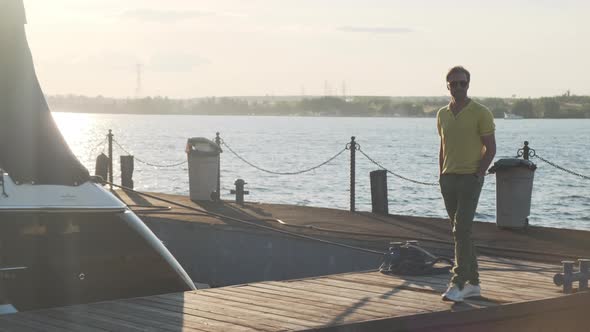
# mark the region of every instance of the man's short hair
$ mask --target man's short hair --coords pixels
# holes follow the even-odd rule
[[[446,81],[448,82],[449,78],[450,75],[456,73],[463,73],[465,74],[467,78],[467,82],[470,82],[470,75],[469,71],[462,66],[456,66],[449,69],[449,70],[446,77]]]

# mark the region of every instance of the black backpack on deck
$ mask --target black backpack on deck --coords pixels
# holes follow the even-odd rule
[[[383,273],[387,274],[406,275],[424,275],[443,274],[448,273],[455,263],[449,258],[435,256],[419,246],[417,241],[407,241],[404,245],[401,242],[393,243],[393,246],[389,248],[389,252],[384,255],[384,260],[379,269]],[[434,266],[438,263],[444,263],[449,264],[446,266]]]

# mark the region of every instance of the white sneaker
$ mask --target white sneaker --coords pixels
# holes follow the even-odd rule
[[[461,291],[463,298],[477,297],[481,296],[481,287],[478,285],[471,285],[470,283],[466,283]]]
[[[464,299],[462,292],[457,285],[453,283],[448,288],[442,295],[442,300],[445,301],[462,302]]]
[[[464,289],[459,289],[458,285],[454,284],[450,285],[446,291],[442,295],[443,302],[444,301],[463,302],[465,298],[477,297],[481,296],[481,287],[478,285],[471,285],[470,283],[466,283],[463,288]]]

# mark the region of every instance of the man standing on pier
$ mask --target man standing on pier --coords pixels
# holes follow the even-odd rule
[[[450,69],[446,77],[447,88],[451,95],[451,102],[437,112],[437,128],[441,140],[439,156],[440,186],[446,209],[450,219],[455,246],[455,265],[452,270],[453,274],[449,288],[443,295],[443,300],[449,301],[460,302],[469,297],[480,296],[478,267],[475,249],[471,238],[472,226],[486,172],[496,153],[496,146],[494,133],[495,129],[492,113],[484,106],[470,99],[467,95],[470,82],[470,74],[464,67],[457,66]]]

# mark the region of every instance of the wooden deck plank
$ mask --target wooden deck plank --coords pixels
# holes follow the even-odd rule
[[[374,273],[367,273],[356,275],[346,276],[342,276],[342,278],[352,279],[369,284],[373,284],[392,287],[398,287],[408,281],[412,281],[418,285],[423,284],[417,287],[429,289],[429,287],[442,294],[446,289],[448,285],[448,278],[442,279],[438,277],[424,276],[398,276],[383,274],[376,272]],[[502,298],[504,302],[524,300],[538,299],[540,295],[531,294],[524,292],[516,292],[508,289],[509,285],[515,286],[517,291],[523,288],[528,288],[527,284],[523,283],[515,283],[508,278],[504,280],[505,286],[498,286],[493,283],[484,285],[484,289],[494,295]],[[539,289],[538,294],[544,291]],[[536,290],[534,287],[528,290]],[[553,296],[550,294],[544,294],[546,295]],[[336,278],[341,277],[336,275]],[[415,285],[410,286],[414,287]]]
[[[19,316],[8,314],[10,315],[0,315],[0,331],[4,332],[8,332],[33,331],[58,331],[49,327],[45,329],[46,325],[41,324],[34,321],[27,320],[15,318]]]
[[[420,277],[404,276],[405,279],[400,279],[390,276],[389,279],[384,279],[383,277],[375,275],[367,275],[362,277],[362,279],[352,279],[369,284],[386,287],[401,287],[407,289],[413,289],[414,285],[420,285],[422,282],[422,289],[426,283],[427,287],[432,287],[436,293],[441,294],[445,291],[449,284],[436,280],[433,281],[425,277]],[[507,303],[517,301],[529,300],[538,298],[538,296],[531,294],[520,294],[503,289],[485,289],[484,286],[483,296],[495,302]],[[416,284],[409,286],[403,284],[409,281],[412,281]]]
[[[243,326],[254,329],[264,329],[264,325],[267,325],[266,320],[272,320],[285,328],[294,329],[301,329],[315,325],[308,321],[304,321],[286,318],[258,312],[255,308],[241,308],[238,303],[227,301],[220,301],[214,298],[209,298],[205,296],[200,296],[192,299],[184,298],[185,305],[181,310],[190,315],[201,317],[215,318],[226,323],[238,326]],[[163,303],[170,303],[161,298],[159,299],[149,299],[149,301]],[[192,303],[195,307],[190,307]],[[158,305],[154,303],[150,305]]]
[[[39,310],[39,311],[19,313],[18,315],[22,315],[24,319],[34,321],[41,324],[47,325],[51,327],[56,328],[63,331],[79,331],[82,329],[93,332],[100,331],[104,330],[94,328],[80,324],[72,322],[65,321],[60,319],[55,319],[55,318],[44,315],[44,310]]]
[[[496,285],[505,285],[509,289],[520,289],[525,288],[530,290],[534,290],[539,293],[544,293],[551,296],[557,296],[560,291],[560,287],[555,286],[553,283],[553,275],[551,278],[551,283],[549,283],[549,279],[546,281],[536,281],[532,279],[528,280],[517,280],[514,276],[510,275],[491,275],[484,273],[480,275],[481,284],[492,287]]]
[[[45,331],[43,330],[38,328],[34,328],[30,325],[26,324],[23,322],[12,322],[9,324],[3,324],[3,321],[0,321],[0,331],[3,332],[20,332],[41,331]]]
[[[446,287],[450,275],[416,276],[393,276],[374,271],[351,273],[287,281],[273,281],[198,291],[168,294],[139,298],[44,310],[0,317],[0,329],[15,330],[40,330],[44,326],[52,327],[54,331],[101,330],[135,331],[267,331],[321,329],[344,324],[356,324],[384,319],[408,321],[409,317],[436,314],[436,318],[448,312],[476,310],[486,308],[501,307],[508,303],[518,302],[526,306],[527,300],[556,299],[564,296],[546,280],[552,273],[545,271],[525,272],[537,278],[528,279],[511,270],[511,265],[503,262],[492,265],[498,269],[491,273],[484,269],[481,276],[486,298],[470,299],[466,305],[454,305],[440,300],[440,294]],[[24,316],[26,321],[10,322]],[[483,261],[482,266],[493,266]],[[509,266],[509,271],[502,270]]]
[[[103,304],[101,303],[92,305],[106,314],[104,315],[119,317],[127,317],[132,321],[144,321],[144,324],[163,331],[178,331],[182,326],[182,320],[177,323],[172,322],[167,319],[162,319],[162,315],[155,314],[147,312],[138,307],[132,309],[120,303],[113,303],[111,302]]]
[[[206,296],[217,297],[223,299],[233,298],[235,302],[236,296],[251,298],[250,299],[254,298],[254,300],[248,300],[236,301],[236,305],[245,305],[249,307],[257,307],[260,312],[278,315],[277,320],[285,316],[290,318],[299,320],[303,319],[323,324],[332,321],[334,317],[339,315],[343,312],[332,312],[312,310],[305,310],[307,309],[296,303],[291,303],[287,304],[270,299],[258,298],[248,295],[244,296],[243,293],[231,293],[231,291],[226,293],[216,292],[207,292]]]
[[[506,266],[511,266],[519,268],[525,271],[528,270],[546,269],[550,270],[557,269],[561,269],[561,266],[557,263],[542,262],[536,261],[532,261],[514,258],[495,256],[479,255],[478,260],[484,264]]]
[[[0,315],[0,327],[6,328],[10,331],[14,329],[19,328],[22,326],[30,331],[58,332],[63,330],[48,324],[40,323],[34,320],[26,319],[22,319],[19,314],[9,314],[7,315]]]
[[[99,315],[103,315],[105,318],[121,320],[125,321],[125,324],[134,324],[140,326],[146,330],[144,331],[179,331],[177,326],[172,327],[166,326],[159,326],[160,322],[157,318],[153,317],[138,315],[134,315],[124,311],[118,310],[112,310],[111,308],[105,309],[101,309],[96,305],[92,304],[88,310]]]
[[[311,308],[319,308],[316,310],[332,310],[334,309],[342,311],[346,311],[349,307],[349,305],[345,303],[338,303],[323,301],[319,301],[309,298],[307,295],[303,296],[300,294],[294,294],[278,291],[274,289],[266,289],[249,286],[250,287],[243,287],[250,292],[261,293],[270,296],[276,296],[295,303],[303,304]],[[354,312],[364,317],[377,318],[382,317],[382,314],[371,311],[362,308],[358,309]]]
[[[309,316],[314,316],[318,315],[322,317],[324,316],[335,317],[342,315],[347,309],[347,307],[319,307],[312,304],[314,303],[304,303],[292,301],[275,296],[268,296],[271,294],[252,291],[246,287],[234,287],[230,289],[220,288],[222,294],[234,295],[239,294],[243,295],[245,300],[258,303],[260,305],[277,305],[286,308],[300,315]],[[356,313],[351,313],[341,319],[343,322],[357,320],[371,319],[372,316]]]
[[[109,302],[108,304],[98,303],[100,304],[93,304],[104,310],[112,312],[118,312],[126,316],[131,316],[146,321],[145,325],[153,327],[159,330],[174,331],[178,331],[185,328],[188,329],[207,330],[200,328],[204,325],[192,321],[183,319],[183,317],[176,317],[172,318],[168,315],[159,312],[147,310],[140,306],[131,305],[128,303]]]
[[[222,331],[255,331],[255,329],[248,328],[244,326],[240,326],[222,321],[195,316],[181,313],[160,307],[151,306],[135,302],[127,302],[117,303],[117,307],[132,311],[141,312],[150,316],[158,317],[162,322],[176,329],[183,327],[209,330],[210,328]]]
[[[325,287],[339,287],[349,294],[355,294],[356,291],[361,291],[370,292],[378,295],[380,299],[385,296],[394,296],[397,303],[401,297],[405,299],[404,304],[411,308],[418,306],[422,307],[424,301],[428,305],[432,306],[432,303],[436,303],[441,300],[441,295],[437,293],[433,295],[427,293],[401,289],[392,289],[361,284],[354,282],[331,279],[329,280],[311,280],[310,282],[316,283]],[[497,305],[497,303],[481,300],[471,300],[470,303],[476,303],[482,307]],[[386,298],[382,300],[388,300]]]
[[[136,331],[146,331],[145,322],[142,324],[138,324],[128,320],[102,314],[93,310],[91,306],[83,305],[74,307],[58,308],[52,309],[52,311],[57,311],[67,313],[75,313],[77,317],[86,321],[90,321],[94,320],[98,324],[98,327],[111,331],[113,330]]]
[[[363,289],[355,289],[341,283],[333,282],[333,280],[328,280],[316,279],[290,285],[298,289],[316,291],[326,294],[341,296],[352,299],[361,298],[365,298],[382,304],[388,307],[392,305],[410,309],[407,311],[416,310],[422,310],[426,307],[432,308],[433,302],[439,304],[436,300],[440,300],[440,296],[432,294],[424,293],[416,294],[416,292],[401,289],[391,288],[384,288],[379,292],[365,288]]]
[[[303,289],[291,286],[292,287],[279,286],[266,283],[261,284],[257,284],[256,287],[269,289],[273,289],[293,294],[298,294],[311,299],[316,299],[319,301],[324,301],[340,303],[345,303],[352,309],[360,308],[378,313],[382,316],[385,315],[398,315],[402,313],[393,311],[394,305],[388,305],[381,302],[366,297],[354,299],[341,295],[327,294],[308,289]],[[432,310],[426,310],[431,312]]]
[[[243,326],[263,331],[275,331],[276,329],[285,325],[268,320],[262,320],[253,318],[251,319],[247,319],[242,316],[228,316],[224,307],[219,305],[212,304],[209,302],[194,302],[196,303],[186,302],[180,303],[172,299],[159,297],[155,298],[144,299],[147,301],[152,302],[150,305],[163,305],[175,307],[189,315],[205,318],[222,320],[227,323],[232,323],[238,326]]]
[[[42,314],[55,319],[62,320],[78,324],[85,327],[107,331],[111,331],[116,328],[117,325],[120,330],[126,330],[124,331],[132,330],[125,327],[127,325],[115,324],[112,322],[106,322],[97,318],[85,315],[81,312],[77,310],[61,310],[51,309],[49,310],[44,310]]]
[[[207,293],[193,300],[189,299],[188,301],[195,301],[194,303],[202,302],[204,297],[208,303],[215,303],[221,308],[226,308],[231,305],[230,313],[234,315],[238,315],[247,319],[259,319],[262,321],[272,319],[286,327],[295,329],[298,328],[311,327],[325,322],[326,318],[314,317],[301,318],[301,316],[297,317],[286,311],[278,309],[248,305],[243,305],[238,302],[235,302],[233,296],[225,296],[213,293]]]
[[[539,288],[556,289],[553,283],[553,277],[556,273],[546,274],[542,275],[537,273],[530,273],[524,272],[520,273],[517,271],[488,271],[484,270],[480,271],[480,275],[486,277],[490,279],[495,279],[499,280],[506,279],[512,282],[512,283],[522,285],[522,284],[529,285],[533,285]]]

